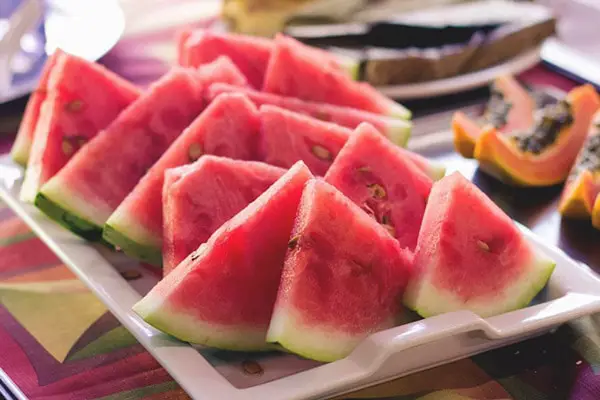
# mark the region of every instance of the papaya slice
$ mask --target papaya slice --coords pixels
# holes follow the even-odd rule
[[[588,136],[567,179],[559,204],[559,213],[565,217],[579,219],[589,219],[593,212],[596,199],[600,190],[600,112],[596,112],[590,126]],[[598,214],[598,218],[600,223],[600,205],[599,203]]]
[[[491,86],[491,96],[486,106],[486,110],[481,118],[477,119],[470,118],[461,111],[456,112],[452,119],[452,127],[455,148],[464,158],[473,158],[476,141],[485,129],[492,127],[502,132],[508,133],[518,130],[525,130],[530,128],[534,122],[535,101],[526,89],[513,77],[509,75],[503,75],[495,79]]]
[[[483,171],[507,183],[519,186],[550,186],[565,181],[587,136],[589,126],[593,116],[600,106],[600,99],[593,86],[586,84],[575,88],[568,93],[565,99],[542,109],[533,126],[525,132],[514,132],[509,135],[503,135],[495,127],[488,127],[477,140],[474,155]]]

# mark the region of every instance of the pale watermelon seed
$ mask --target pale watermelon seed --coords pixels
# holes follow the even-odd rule
[[[83,106],[83,102],[80,100],[73,100],[65,105],[66,110],[72,112],[78,112]]]
[[[72,143],[70,142],[69,138],[65,137],[64,137],[61,145],[63,153],[68,156],[72,155],[74,152],[74,147]]]
[[[324,147],[319,145],[316,145],[312,147],[312,153],[318,158],[324,160],[331,160],[331,152]]]
[[[480,240],[477,240],[477,244],[479,248],[487,252],[491,251],[490,250],[489,245],[486,243]]]
[[[395,228],[391,222],[390,218],[388,214],[384,214],[381,218],[381,223],[384,228],[389,232],[392,237],[395,237]]]
[[[194,143],[192,144],[191,144],[188,150],[189,161],[193,162],[197,160],[201,157],[203,153],[203,149],[201,145],[198,143]]]
[[[377,198],[385,198],[386,194],[385,190],[381,185],[377,184],[371,184],[366,186],[369,190],[372,197]]]
[[[364,173],[369,172],[371,171],[369,167],[367,166],[362,166],[357,169],[358,172]]]
[[[263,370],[263,369],[258,362],[251,360],[247,360],[242,362],[242,368],[244,372],[245,373],[249,375],[262,375],[264,371]]]

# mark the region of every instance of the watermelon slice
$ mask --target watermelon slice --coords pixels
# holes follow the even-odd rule
[[[41,186],[58,172],[79,149],[86,142],[111,123],[124,108],[139,97],[140,91],[133,85],[101,66],[64,53],[58,55],[48,77],[46,90],[48,94],[40,109],[21,193],[21,200],[32,202]]]
[[[458,173],[453,173],[434,184],[426,209],[415,257],[416,276],[410,282],[405,295],[405,304],[422,316],[427,317],[457,310],[469,310],[483,317],[498,315],[527,306],[546,284],[552,274],[555,263],[544,255],[536,252],[522,235],[519,229],[507,215],[474,185]]]
[[[101,228],[111,214],[147,171],[177,137],[203,109],[202,88],[194,71],[175,68],[149,87],[147,91],[124,111],[108,128],[82,148],[61,171],[44,185],[36,198],[35,204],[49,216],[86,239],[93,240],[99,239],[101,235]]]
[[[47,97],[48,81],[52,70],[56,64],[58,59],[64,56],[63,50],[57,49],[47,60],[43,68],[37,88],[31,95],[27,103],[21,123],[14,143],[11,150],[11,156],[14,161],[24,167],[27,165],[32,144],[35,129],[39,116],[42,104]]]
[[[246,36],[236,34],[212,32],[207,30],[197,30],[190,34],[183,46],[183,53],[179,57],[185,66],[197,67],[213,61],[220,56],[228,56],[236,65],[246,77],[249,83],[254,87],[258,88],[262,87],[265,71],[271,54],[272,46],[272,41],[263,38]]]
[[[285,170],[259,162],[235,160],[231,159],[206,155],[193,164],[167,170],[163,192],[163,210],[165,214],[163,232],[163,272],[165,276],[203,243],[224,223],[253,201],[286,172]]]
[[[221,83],[215,83],[207,91],[207,100],[210,101],[220,94],[232,92],[240,92],[246,94],[257,106],[266,105],[272,105],[300,113],[328,122],[331,122],[354,130],[361,122],[369,122],[374,126],[392,142],[402,147],[406,146],[411,133],[412,124],[408,121],[388,117],[352,108],[300,100],[300,99],[261,92],[248,88],[244,88]]]
[[[264,81],[263,91],[318,102],[327,103],[356,108],[375,113],[403,119],[410,119],[411,115],[409,110],[383,95],[367,83],[355,82],[346,74],[328,64],[301,51],[291,39],[280,35],[275,40],[276,45],[269,62]]]
[[[174,142],[129,194],[107,221],[104,227],[103,237],[108,242],[122,249],[126,254],[156,266],[162,265],[162,248],[163,211],[161,198],[162,194],[164,172],[168,169],[193,162],[204,154],[214,154],[226,157],[249,160],[254,156],[259,126],[258,113],[254,105],[243,94],[225,94],[214,101],[200,115]]]
[[[365,123],[360,125],[338,155],[325,176],[325,180],[334,186],[362,208],[395,237],[403,248],[415,249],[421,223],[433,181],[413,163],[407,155],[408,151],[393,145],[379,134],[372,126]]]
[[[206,243],[188,257],[163,279],[139,302],[133,307],[134,311],[151,325],[179,339],[192,343],[233,350],[261,350],[269,347],[265,341],[268,327],[276,297],[288,242],[305,183],[312,177],[307,167],[300,161],[254,201],[217,230]]]
[[[260,107],[259,111],[261,123],[261,131],[258,152],[258,159],[267,163],[281,167],[288,168],[301,159],[315,175],[323,176],[353,131],[338,125],[317,120],[310,117],[274,106],[265,105]]]
[[[329,184],[313,178],[307,185],[304,191],[285,262],[279,291],[267,336],[267,342],[278,343],[288,350],[308,358],[323,361],[334,361],[345,357],[369,334],[394,326],[399,313],[402,294],[412,270],[412,259],[409,253],[401,249],[393,238],[346,197]]]
[[[180,35],[178,45],[178,59],[181,65],[196,67],[212,61],[220,56],[228,56],[242,71],[252,86],[258,89],[262,88],[266,70],[274,47],[273,41],[264,38],[228,33],[219,33],[206,30],[197,30],[193,32],[185,32]],[[320,49],[307,46],[291,38],[287,38],[288,42],[299,52],[317,61],[328,65],[344,74],[349,74],[353,77],[357,76],[359,63],[347,57],[337,56]]]
[[[206,90],[214,83],[219,83],[228,84],[233,87],[244,86],[248,85],[247,79],[232,61],[229,57],[224,56],[220,56],[213,61],[213,62],[201,65],[197,70],[198,80],[204,85]]]

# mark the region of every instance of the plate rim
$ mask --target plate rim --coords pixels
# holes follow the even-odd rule
[[[480,70],[447,78],[417,83],[394,85],[375,86],[376,89],[385,95],[396,100],[414,100],[463,92],[485,86],[491,82],[500,74],[507,74],[516,75],[525,71],[539,64],[542,60],[541,54],[543,45],[541,45],[526,51],[502,63]]]

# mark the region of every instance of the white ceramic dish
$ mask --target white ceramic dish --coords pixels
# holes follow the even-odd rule
[[[424,320],[420,320],[375,334],[368,338],[347,358],[330,364],[322,364],[280,353],[254,354],[198,349],[167,336],[147,325],[131,311],[131,307],[158,279],[156,275],[134,261],[99,246],[91,245],[49,220],[32,206],[21,203],[17,197],[23,171],[5,156],[0,161],[0,198],[9,205],[62,260],[106,305],[121,322],[168,371],[193,398],[239,400],[262,399],[319,399],[338,395],[492,349],[546,332],[569,320],[600,311],[600,281],[588,267],[569,258],[561,251],[546,244],[524,228],[524,233],[539,250],[545,252],[557,262],[557,267],[547,287],[528,308],[486,319],[466,311],[455,312]],[[451,149],[451,136],[446,133],[415,138],[411,144],[415,150]],[[133,269],[140,271],[143,278],[128,282],[118,272]]]
[[[502,74],[516,75],[531,68],[540,62],[541,58],[540,54],[541,46],[523,53],[512,59],[500,64],[478,71],[449,78],[412,84],[381,86],[376,88],[387,96],[397,100],[409,100],[457,93],[485,86],[492,82],[496,77]]]

